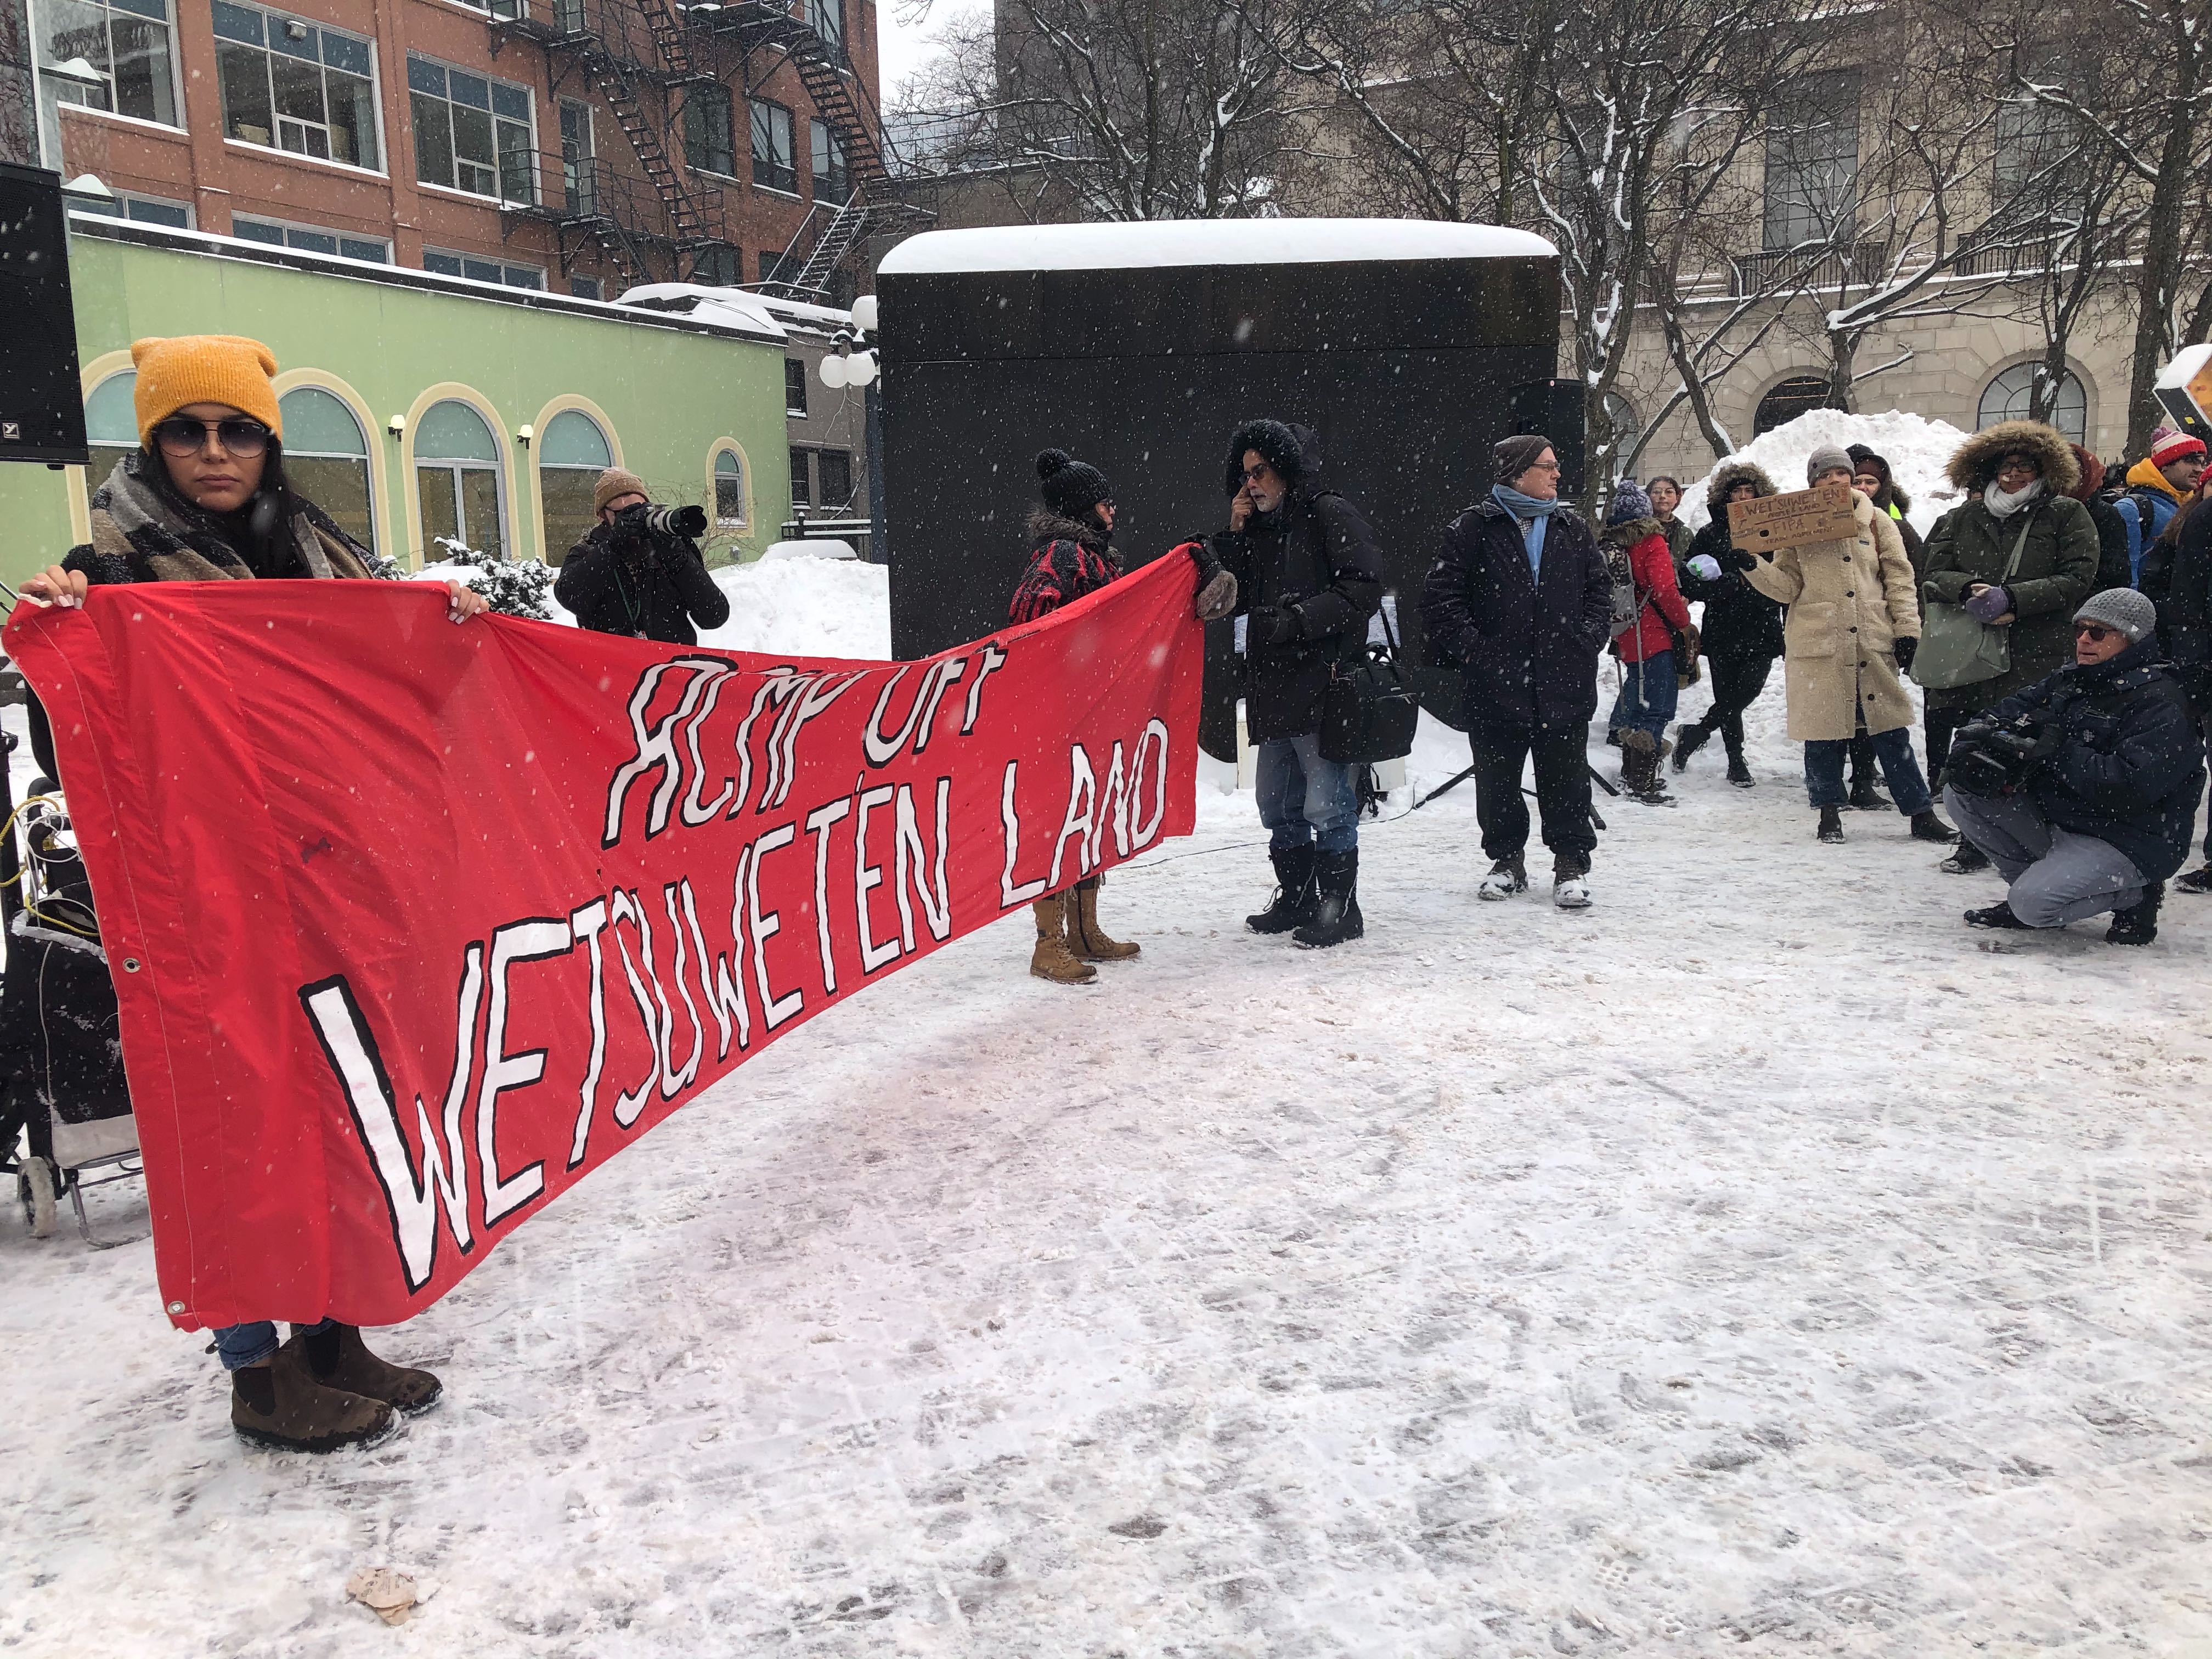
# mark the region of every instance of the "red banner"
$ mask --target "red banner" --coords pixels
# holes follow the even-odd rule
[[[937,658],[904,664],[790,660],[659,645],[496,617],[453,625],[442,588],[416,583],[204,583],[94,588],[83,610],[16,609],[5,642],[48,709],[118,994],[164,1300],[183,1328],[265,1318],[390,1325],[441,1297],[512,1228],[778,1036],[944,943],[1191,827],[1202,650],[1188,562],[1169,558],[1048,617]]]

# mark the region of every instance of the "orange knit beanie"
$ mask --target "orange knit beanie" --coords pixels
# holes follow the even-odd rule
[[[136,369],[135,410],[142,446],[150,447],[152,428],[181,409],[198,402],[227,404],[260,422],[282,441],[281,411],[271,379],[278,367],[268,346],[252,339],[224,334],[139,338],[131,348]]]

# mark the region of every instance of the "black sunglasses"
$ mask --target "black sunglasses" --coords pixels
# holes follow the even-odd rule
[[[2075,629],[2075,636],[2087,639],[2094,643],[2101,643],[2110,637],[2113,637],[2119,630],[2109,629],[2096,623],[2077,623]]]
[[[264,453],[273,434],[261,423],[246,416],[230,416],[214,422],[204,422],[184,416],[173,416],[158,422],[153,428],[153,435],[164,453],[181,458],[203,451],[207,434],[213,434],[222,449],[232,455],[248,458]]]

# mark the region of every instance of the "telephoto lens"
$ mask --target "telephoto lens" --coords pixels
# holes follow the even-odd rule
[[[703,508],[696,505],[676,507],[655,505],[644,508],[646,526],[652,533],[666,537],[695,537],[703,534],[707,528],[707,519]]]

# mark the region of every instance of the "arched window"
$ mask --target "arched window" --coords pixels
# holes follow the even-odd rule
[[[1813,376],[1799,376],[1785,380],[1767,392],[1758,404],[1754,416],[1754,435],[1762,434],[1790,422],[1808,410],[1825,405],[1830,387],[1827,380]]]
[[[484,418],[468,404],[449,399],[434,404],[422,414],[415,438],[415,465],[426,563],[477,554],[501,558],[507,556],[499,442]]]
[[[374,548],[373,487],[367,440],[352,410],[341,398],[324,388],[300,386],[280,398],[284,468],[291,487],[325,511],[342,530],[366,548]]]
[[[746,490],[742,461],[737,452],[726,447],[717,451],[714,458],[713,476],[716,528],[726,531],[740,531],[747,527]]]
[[[134,404],[136,370],[125,369],[102,380],[86,401],[86,425],[90,457],[87,472],[88,491],[98,491],[122,456],[140,448]]]
[[[597,520],[593,498],[599,474],[614,465],[611,447],[605,434],[587,414],[569,409],[552,417],[540,440],[538,466],[541,509],[544,530],[544,554],[547,562],[558,566],[572,546],[588,534]]]
[[[1984,429],[2001,421],[2030,418],[2034,378],[2039,365],[2032,362],[2014,365],[1996,375],[1982,392],[1978,411],[1978,426]],[[2066,371],[2057,386],[2055,404],[2048,416],[2048,422],[2073,443],[2086,444],[2087,392],[2082,383],[2071,371]]]

